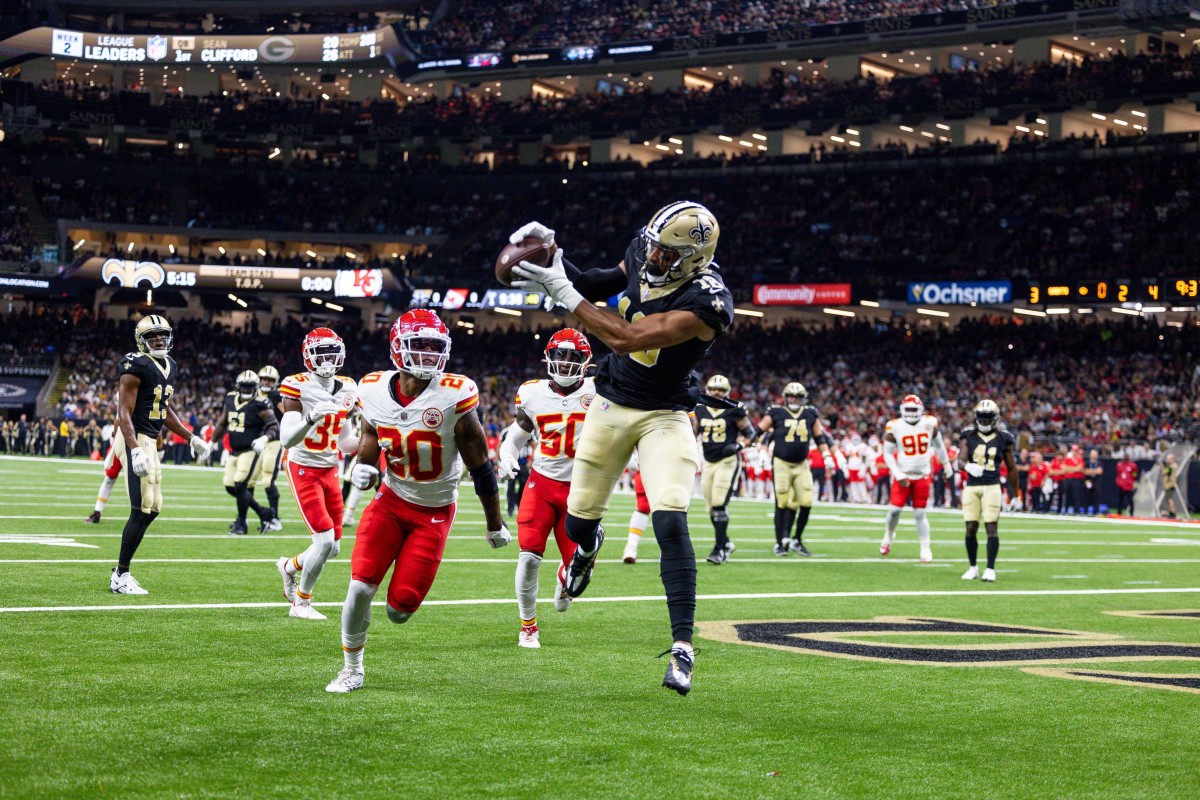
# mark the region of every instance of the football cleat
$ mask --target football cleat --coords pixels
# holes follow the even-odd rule
[[[994,568],[985,568],[985,569],[981,576],[981,580],[985,582],[996,582],[996,574]]]
[[[774,547],[773,552],[775,556],[782,557],[787,556],[789,552],[788,543],[791,541],[786,539],[781,543],[777,543]]]
[[[360,671],[356,671],[347,668],[340,671],[333,681],[326,686],[326,691],[332,693],[348,693],[362,688],[364,680],[364,674]]]
[[[638,543],[635,541],[628,541],[623,552],[623,563],[628,564],[636,564],[638,548]]]
[[[881,556],[887,556],[891,551],[891,547],[894,540],[894,533],[885,533],[883,540],[881,542],[879,550]]]
[[[349,509],[345,509],[342,520],[343,527],[347,527],[355,525],[354,513]]]
[[[694,652],[689,652],[679,647],[673,647],[659,656],[669,655],[668,666],[661,686],[677,691],[681,695],[686,695],[691,688],[694,659]]]
[[[539,630],[536,625],[528,626],[523,625],[519,634],[518,643],[521,648],[540,649]]]
[[[98,524],[101,519],[101,512],[97,511],[94,511],[86,518],[85,523],[90,524]]]
[[[736,545],[731,540],[727,540],[724,546],[724,548],[726,555],[726,561],[736,549]]]
[[[134,595],[145,595],[149,594],[129,572],[122,574],[118,574],[117,568],[114,567],[110,579],[110,592],[119,594]]]
[[[264,532],[268,532],[281,531],[283,528],[281,519],[276,515],[267,523]]]
[[[276,563],[279,572],[282,578],[283,584],[283,594],[290,604],[294,606],[297,598],[296,594],[298,583],[296,576],[288,573],[286,569],[286,565],[291,559],[285,556],[280,558]]]
[[[976,580],[979,576],[979,572],[977,566],[970,566],[968,570],[962,575],[962,580]]]
[[[716,564],[718,565],[724,563],[728,558],[728,554],[725,548],[719,545],[713,547],[713,549],[706,559],[710,563]]]
[[[289,612],[289,617],[317,621],[326,619],[326,616],[315,609],[308,603],[297,603],[292,605]]]
[[[564,579],[565,565],[560,565],[557,575],[553,597],[554,606],[557,612],[565,612],[570,609],[572,602],[572,598],[566,594],[565,590]]]
[[[567,568],[564,575],[564,590],[569,598],[577,598],[584,592],[590,582],[595,562],[604,540],[604,531],[602,526],[597,529],[595,549],[589,555],[584,555],[582,549],[577,547]]]
[[[790,550],[804,557],[810,557],[812,554],[805,546],[800,539],[792,539],[790,546]]]
[[[932,563],[933,559],[931,548],[927,545],[920,548],[920,555],[919,557],[920,563]]]
[[[229,534],[235,536],[243,536],[248,534],[248,528],[246,523],[236,522],[230,527]]]

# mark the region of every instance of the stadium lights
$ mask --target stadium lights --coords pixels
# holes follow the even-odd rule
[[[1169,309],[1173,312],[1192,312],[1196,310],[1196,307],[1192,306],[1174,306]]]
[[[314,297],[310,298],[311,302],[317,305],[323,305],[323,301],[318,298]]]
[[[757,133],[752,134],[752,138],[761,141],[765,141],[768,139],[764,134]]]
[[[1179,328],[1183,328],[1184,324],[1182,321],[1168,321],[1167,324],[1169,326]]]
[[[1089,314],[1094,313],[1094,309],[1085,307],[1075,309],[1077,314]]]
[[[853,147],[861,147],[861,143],[858,141],[853,141],[853,140],[847,143]],[[766,149],[765,146],[764,148],[760,148],[762,149]]]
[[[1130,112],[1132,116],[1135,116],[1143,118],[1147,116],[1145,112],[1135,110]]]
[[[1015,314],[1037,317],[1044,317],[1047,315],[1045,311],[1016,307],[1012,308]]]
[[[860,300],[860,305],[862,306],[876,308],[880,307],[880,303],[875,301],[869,300]]]
[[[837,316],[850,317],[856,317],[856,313],[852,311],[848,311],[839,309],[826,307],[822,309],[824,313]]]
[[[220,254],[225,255],[226,253],[226,249],[222,246],[218,246],[218,250]]]
[[[1102,114],[1096,113],[1091,113],[1092,118],[1102,121],[1106,121],[1106,116]]]
[[[919,314],[936,317],[947,318],[951,315],[947,312],[933,309],[919,307],[915,310]]]
[[[493,310],[496,313],[519,317],[523,315],[521,311],[512,309],[498,307],[494,307]]]
[[[938,123],[934,126],[937,128],[944,131],[949,131],[950,127],[943,123]]]
[[[1045,313],[1049,315],[1061,315],[1070,313],[1070,308],[1060,307],[1054,307],[1045,309]]]
[[[681,139],[674,137],[669,137],[668,140],[669,143],[678,145],[684,143]]]
[[[73,248],[73,250],[78,250],[86,244],[87,239],[82,239],[78,242],[77,242]]]
[[[913,133],[914,129],[912,127],[905,125],[900,125],[899,128],[902,131],[909,133]]]
[[[1047,124],[1047,120],[1039,117],[1035,119],[1036,124],[1043,125]]]
[[[305,251],[305,254],[311,258],[316,258],[317,254],[313,251],[310,249]]]
[[[170,253],[173,255],[176,253],[176,249],[174,245],[172,244],[168,244],[168,248]]]
[[[1162,313],[1167,311],[1167,308],[1164,306],[1143,306],[1141,310],[1143,314],[1144,313]]]
[[[739,145],[749,148],[753,148],[755,146],[752,142],[744,140],[739,140]]]
[[[461,320],[456,320],[456,326],[466,328],[470,330],[474,329],[475,325],[473,322],[468,322]]]
[[[1138,316],[1140,315],[1140,311],[1129,309],[1124,308],[1117,306],[1119,307],[1112,307],[1111,311],[1115,313]]]
[[[325,303],[326,308],[339,312],[344,311],[344,307],[330,302]]]
[[[267,253],[263,248],[257,248],[256,251],[259,255],[264,257],[268,254]]]
[[[856,129],[852,129],[848,128],[844,131],[848,135],[854,136],[858,136],[860,132]]]
[[[238,304],[244,308],[248,307],[247,303],[235,295],[229,292],[228,296],[230,300]]]
[[[838,143],[843,143],[846,141],[843,137],[835,135],[831,135],[831,140]]]
[[[728,143],[732,143],[733,141],[732,137],[724,135],[718,135],[718,140]]]
[[[734,308],[733,312],[734,314],[759,318],[765,316],[764,312],[756,310],[739,308]]]
[[[133,253],[132,252],[134,248],[134,242],[130,241],[127,248],[127,252]]]

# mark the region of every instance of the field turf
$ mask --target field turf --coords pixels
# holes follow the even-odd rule
[[[426,606],[404,627],[376,612],[366,652],[366,688],[340,697],[322,690],[341,667],[338,613],[349,576],[351,528],[341,557],[327,566],[315,596],[327,622],[289,620],[273,561],[304,549],[307,540],[285,485],[282,533],[234,538],[225,532],[233,513],[218,469],[165,468],[165,510],[146,538],[132,570],[151,595],[118,597],[107,590],[128,505],[120,484],[100,526],[85,526],[102,472],[91,462],[5,458],[0,465],[0,798],[126,797],[473,798],[1182,798],[1199,796],[1200,616],[1129,616],[1110,613],[1200,609],[1200,527],[1020,516],[1002,518],[998,583],[963,582],[962,518],[953,512],[932,513],[935,564],[919,565],[911,515],[906,512],[892,556],[878,557],[882,509],[818,505],[805,538],[814,558],[774,558],[770,504],[736,500],[730,531],[739,548],[726,565],[699,564],[698,652],[694,689],[686,699],[659,687],[670,634],[651,536],[634,566],[619,563],[632,497],[618,494],[608,517],[609,536],[589,592],[565,615],[552,610],[553,545],[541,572],[541,651],[519,650],[513,580],[516,545],[494,552],[484,543],[481,510],[466,490],[443,566]],[[802,652],[783,625],[719,625],[745,621],[869,621],[879,617],[918,618],[904,631],[809,632]],[[911,657],[907,644],[952,651],[949,664],[911,664],[878,657]],[[1033,647],[1067,645],[1113,660],[1039,659]],[[698,502],[690,518],[699,557],[711,547],[711,529]],[[932,619],[970,621],[1009,629],[943,626]],[[765,637],[779,648],[720,640],[724,638]],[[1161,675],[1146,684],[1113,682],[1131,674]],[[816,654],[830,642],[856,657]]]

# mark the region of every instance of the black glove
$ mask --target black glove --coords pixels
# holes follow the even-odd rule
[[[721,458],[724,459],[739,453],[743,449],[743,445],[739,442],[734,442],[725,445],[721,452]]]

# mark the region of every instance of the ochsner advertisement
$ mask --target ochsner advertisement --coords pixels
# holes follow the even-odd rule
[[[909,283],[906,298],[911,303],[928,305],[951,304],[1004,304],[1012,302],[1012,285],[1010,281],[936,281],[938,282]]]

